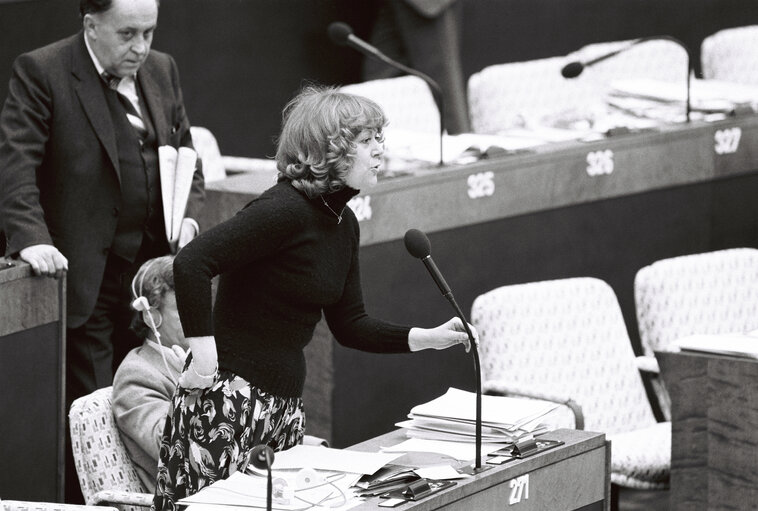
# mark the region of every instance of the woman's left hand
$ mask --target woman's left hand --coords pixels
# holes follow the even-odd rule
[[[459,344],[463,344],[467,353],[471,350],[470,340],[462,321],[457,317],[453,317],[445,323],[437,327],[429,329],[419,328],[412,328],[409,333],[409,346],[411,351],[419,351],[425,349],[444,349]],[[478,334],[475,328],[469,324],[469,327],[478,347]]]

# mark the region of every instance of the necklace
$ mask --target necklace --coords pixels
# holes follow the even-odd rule
[[[337,224],[340,224],[342,219],[342,214],[344,211],[344,206],[342,209],[340,213],[341,214],[337,214],[329,205],[324,198],[322,194],[320,197],[325,206],[337,217]]]

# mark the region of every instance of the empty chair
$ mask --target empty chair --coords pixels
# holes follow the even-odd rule
[[[122,511],[144,511],[144,507],[151,507],[153,495],[148,493],[139,478],[119,434],[112,412],[112,387],[105,387],[73,401],[69,414],[71,441],[76,469],[85,503],[89,505],[108,504],[116,506]]]
[[[411,75],[400,77],[374,80],[341,86],[340,90],[349,93],[363,96],[371,99],[381,106],[389,120],[388,130],[398,130],[425,133],[438,136],[440,132],[440,121],[439,112],[430,88],[422,79]]]
[[[473,131],[477,133],[496,133],[511,129],[528,128],[532,126],[545,124],[544,119],[552,118],[566,110],[589,113],[599,98],[598,93],[586,84],[573,80],[568,80],[561,75],[561,69],[567,62],[563,56],[528,61],[499,64],[487,67],[471,76],[468,82],[468,91],[469,113]]]
[[[721,30],[705,38],[701,46],[701,59],[703,78],[753,85],[758,85],[758,53],[756,49],[758,45],[758,25],[754,25]]]
[[[654,360],[654,352],[667,349],[675,340],[691,335],[746,332],[758,328],[758,249],[748,248],[737,248],[663,259],[643,268],[636,273],[634,285],[637,321],[644,355]],[[669,396],[658,380],[654,380],[656,392],[665,416],[670,417]]]
[[[216,139],[212,132],[204,127],[192,126],[190,130],[195,150],[202,161],[205,182],[211,182],[223,179],[229,174],[242,173],[258,173],[270,175],[272,184],[276,173],[276,163],[272,159],[231,156],[222,156]]]
[[[684,88],[688,73],[688,53],[682,46],[670,40],[658,39],[653,39],[636,44],[614,56],[587,67],[577,79],[594,82],[598,88],[606,88],[612,81],[627,79],[649,79],[667,82],[681,82]],[[589,44],[567,55],[566,60],[570,62],[574,61],[585,62],[628,46],[635,40],[624,40]]]
[[[614,485],[642,489],[663,489],[668,487],[670,463],[671,429],[669,422],[657,423],[635,362],[635,357],[615,293],[604,281],[593,278],[572,278],[499,287],[476,298],[472,307],[471,320],[479,332],[484,391],[514,395],[530,395],[565,403],[571,401],[583,419],[584,429],[605,433],[612,443],[611,480]]]

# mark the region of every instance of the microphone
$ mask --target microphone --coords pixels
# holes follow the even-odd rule
[[[272,476],[272,467],[274,460],[274,451],[270,446],[261,444],[254,447],[253,448],[250,455],[253,466],[260,470],[267,469],[267,511],[271,511],[272,507],[272,495],[273,491]]]
[[[437,82],[427,75],[392,59],[370,44],[354,35],[352,28],[347,24],[343,22],[332,22],[327,29],[328,36],[334,44],[341,46],[349,46],[368,57],[375,59],[408,74],[416,76],[425,81],[431,90],[434,99],[439,112],[440,124],[440,155],[439,166],[444,165],[443,150],[443,138],[445,130],[444,111],[444,101],[441,89]]]
[[[690,85],[692,66],[692,59],[690,49],[681,41],[671,36],[665,35],[659,36],[651,36],[639,38],[630,42],[629,44],[618,49],[602,55],[585,62],[578,61],[574,61],[567,64],[561,69],[561,73],[564,78],[571,79],[577,77],[583,72],[584,68],[589,67],[626,51],[639,44],[652,40],[667,40],[676,43],[684,49],[687,55],[686,98],[685,106],[686,108],[686,122],[690,121],[691,104],[690,97]]]
[[[473,356],[476,379],[476,408],[475,431],[475,460],[472,473],[481,472],[491,467],[481,467],[482,420],[481,413],[482,404],[481,373],[478,351],[473,334],[463,313],[454,298],[451,290],[438,268],[431,257],[431,245],[427,235],[417,229],[410,229],[405,233],[404,240],[405,246],[410,255],[422,261],[443,295],[450,303],[461,320],[469,339]]]

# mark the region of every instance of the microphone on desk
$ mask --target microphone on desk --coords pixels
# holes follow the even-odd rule
[[[570,62],[561,69],[561,73],[564,78],[571,79],[577,77],[583,72],[584,68],[589,67],[617,55],[630,49],[639,44],[652,40],[667,40],[675,43],[681,46],[685,51],[687,55],[686,98],[686,122],[690,121],[691,104],[690,97],[690,83],[692,68],[692,64],[691,53],[688,47],[680,40],[668,35],[662,35],[660,36],[651,36],[639,38],[632,41],[627,45],[615,50],[599,56],[585,62],[577,61]]]
[[[352,28],[344,22],[332,22],[328,27],[327,32],[329,37],[333,43],[342,46],[349,46],[358,51],[366,56],[384,63],[405,73],[416,76],[425,81],[430,88],[439,112],[440,124],[440,130],[439,145],[440,157],[439,164],[441,167],[444,163],[443,152],[443,139],[445,131],[444,109],[444,101],[441,89],[437,82],[427,75],[392,59],[383,53],[377,48],[354,35]]]
[[[411,229],[405,233],[404,241],[407,251],[414,257],[421,260],[424,264],[443,295],[450,303],[461,320],[469,339],[473,356],[476,378],[476,408],[475,431],[475,460],[473,468],[474,473],[484,470],[481,464],[482,420],[482,404],[481,371],[477,346],[467,320],[454,298],[451,290],[438,268],[431,257],[431,247],[429,239],[421,230]]]
[[[272,467],[274,460],[274,451],[269,445],[256,445],[251,451],[250,458],[254,467],[260,470],[267,470],[267,511],[271,511],[272,507],[272,496],[273,492],[272,475]]]

